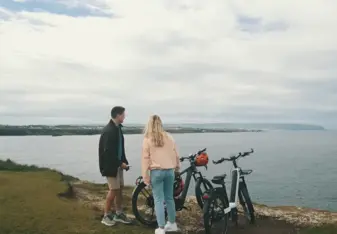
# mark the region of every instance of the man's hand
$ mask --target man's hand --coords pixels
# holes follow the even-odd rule
[[[123,163],[122,162],[121,167],[122,169],[127,170],[129,167],[127,164]]]

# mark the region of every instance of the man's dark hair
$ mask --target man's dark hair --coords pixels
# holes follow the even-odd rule
[[[125,112],[125,108],[121,106],[116,106],[112,108],[111,111],[111,116],[112,118],[116,118],[118,116],[116,115],[121,115]]]

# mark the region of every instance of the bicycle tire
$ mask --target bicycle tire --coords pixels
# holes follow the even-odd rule
[[[134,190],[133,194],[132,195],[132,210],[135,217],[141,224],[151,227],[156,227],[157,223],[157,221],[156,219],[152,220],[148,220],[143,217],[140,212],[137,205],[138,197],[141,192],[146,186],[146,184],[144,183],[140,183]],[[153,212],[154,210],[154,202],[153,204]]]
[[[213,222],[210,226],[210,220],[215,217],[211,216],[216,216],[217,219],[222,220],[223,217],[223,227],[221,231],[217,230],[214,231],[213,234],[227,234],[228,232],[228,227],[229,213],[225,214],[224,211],[225,208],[229,207],[229,204],[224,197],[223,193],[222,193],[218,191],[213,191],[210,196],[207,200],[205,200],[203,211],[203,218],[204,222],[205,234],[212,234],[212,226]],[[213,211],[211,214],[210,210],[212,209],[212,205],[216,199],[220,199],[218,200],[222,203],[219,209],[223,212],[219,215],[220,211],[218,211],[216,215]]]
[[[201,189],[202,183],[205,183],[206,185],[207,186],[205,191],[209,191],[209,190],[213,189],[213,186],[211,182],[204,178],[198,178],[195,187],[195,193],[197,202],[200,208],[203,209],[204,203],[203,195],[204,195]]]
[[[240,201],[242,207],[243,207],[246,219],[247,219],[250,224],[254,224],[255,222],[255,217],[254,208],[247,188],[244,184],[240,189],[240,192],[244,201]]]

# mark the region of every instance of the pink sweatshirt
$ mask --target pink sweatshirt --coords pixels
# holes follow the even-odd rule
[[[144,137],[143,143],[142,158],[142,175],[146,184],[150,184],[150,179],[149,175],[148,170],[161,169],[174,169],[179,172],[180,166],[180,161],[175,142],[172,136],[167,133],[167,137],[164,137],[164,147],[156,147],[153,143],[150,138]]]

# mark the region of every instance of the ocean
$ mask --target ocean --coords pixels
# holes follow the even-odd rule
[[[255,153],[239,161],[239,165],[244,169],[254,169],[253,173],[246,178],[249,191],[254,202],[274,206],[300,206],[328,210],[337,211],[337,132],[333,131],[265,131],[267,132],[235,133],[214,133],[178,134],[174,135],[181,156],[185,156],[198,150],[206,147],[210,158],[214,160],[242,151],[247,151],[254,147]],[[62,136],[58,137],[44,136],[0,137],[0,160],[9,158],[19,163],[32,164],[53,168],[87,181],[98,182],[105,182],[98,171],[98,148],[99,135],[92,136]],[[142,135],[125,135],[127,157],[132,167],[125,175],[125,182],[129,185],[134,185],[134,181],[140,174],[140,164]],[[229,162],[217,166],[210,163],[208,169],[199,168],[207,178],[220,174],[227,173],[229,176],[232,166]],[[189,192],[192,196],[195,189],[190,188]],[[230,178],[228,177],[227,187],[230,188]],[[189,166],[187,162],[183,164],[183,168]]]

